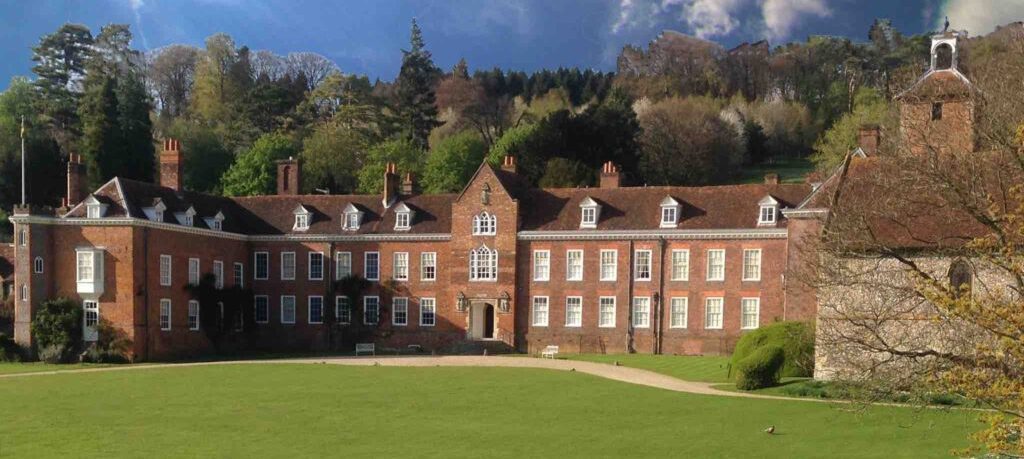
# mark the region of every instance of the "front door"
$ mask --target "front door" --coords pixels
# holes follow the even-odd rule
[[[484,308],[484,319],[483,339],[494,339],[494,306],[490,304],[486,304]]]
[[[94,342],[98,340],[98,328],[97,330],[100,315],[98,301],[87,300],[83,302],[84,313],[83,318],[84,323],[83,330],[83,340],[87,342]]]
[[[479,340],[485,340],[494,339],[495,333],[495,307],[489,302],[478,301],[473,303],[470,313],[470,326],[469,335],[470,339]]]

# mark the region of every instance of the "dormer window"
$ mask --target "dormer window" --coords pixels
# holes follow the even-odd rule
[[[496,216],[492,215],[485,211],[475,216],[473,220],[473,235],[496,235]]]
[[[295,231],[306,231],[309,229],[311,221],[312,213],[302,205],[300,205],[293,211],[295,218],[293,229]]]
[[[401,231],[410,229],[413,215],[413,210],[404,203],[399,203],[395,210],[396,214],[395,229]]]
[[[160,222],[164,222],[164,218],[166,207],[160,198],[155,199],[153,205],[154,206],[143,208],[144,213],[150,221]]]
[[[86,217],[92,219],[96,219],[104,217],[107,209],[107,204],[101,203],[95,196],[91,195],[84,201],[86,208]]]
[[[775,226],[778,219],[778,210],[779,202],[769,195],[767,196],[759,202],[759,211],[758,226]]]
[[[101,218],[101,209],[99,205],[87,205],[87,218]]]
[[[194,219],[196,212],[194,208],[190,206],[185,212],[179,212],[174,214],[179,223],[180,224],[187,227],[194,227]]]
[[[580,205],[581,209],[581,219],[580,228],[596,228],[599,217],[601,206],[596,201],[589,197],[583,199]]]
[[[677,226],[679,220],[680,206],[679,202],[670,196],[666,196],[662,201],[660,205],[661,213],[660,227],[665,228],[673,228]]]
[[[345,208],[343,212],[343,217],[342,224],[343,230],[350,231],[355,231],[360,228],[363,212],[350,203]]]
[[[223,222],[225,218],[222,212],[219,211],[214,217],[205,218],[204,220],[209,228],[216,231],[223,231]]]

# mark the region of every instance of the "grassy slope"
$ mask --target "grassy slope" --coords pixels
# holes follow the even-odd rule
[[[728,375],[728,369],[729,357],[711,356],[682,356],[639,354],[584,354],[580,355],[564,355],[567,360],[582,360],[609,364],[617,361],[624,366],[648,370],[689,381],[708,382],[730,382]]]
[[[220,456],[301,457],[305,456],[410,457],[539,457],[555,455],[578,457],[821,457],[946,457],[950,448],[964,446],[965,431],[974,427],[973,416],[963,412],[918,411],[880,407],[856,415],[826,404],[728,398],[682,394],[611,381],[579,373],[500,368],[402,368],[277,364],[177,368],[0,379],[0,406],[15,416],[0,416],[3,454],[18,456]],[[779,435],[770,436],[760,431],[769,424],[777,425]]]

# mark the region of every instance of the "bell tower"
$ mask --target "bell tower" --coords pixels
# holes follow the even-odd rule
[[[896,97],[900,110],[900,131],[905,147],[912,153],[918,155],[951,154],[963,154],[975,151],[975,88],[968,78],[960,71],[959,60],[960,56],[959,49],[967,35],[964,31],[947,30],[932,36],[929,70],[908,89]]]

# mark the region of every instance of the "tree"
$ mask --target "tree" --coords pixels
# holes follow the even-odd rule
[[[434,87],[439,71],[432,61],[431,53],[426,50],[421,31],[414,18],[411,26],[410,49],[404,50],[401,68],[396,82],[397,88],[396,110],[400,121],[415,145],[422,149],[427,148],[427,140],[432,129],[438,126]]]
[[[896,125],[896,117],[893,109],[878,91],[867,88],[861,88],[856,96],[853,111],[844,115],[828,130],[817,141],[814,146],[814,154],[810,157],[820,170],[829,172],[837,166],[850,151],[857,147],[858,141],[858,130],[865,125],[876,125],[884,127],[887,132],[897,132]]]
[[[186,189],[198,192],[217,194],[222,194],[221,178],[232,164],[235,158],[234,154],[223,144],[220,138],[213,129],[200,123],[183,119],[177,119],[166,129],[167,136],[180,140],[184,157],[183,176],[183,184]]]
[[[238,155],[235,161],[222,177],[221,184],[224,194],[230,196],[249,196],[273,194],[276,189],[276,161],[295,156],[298,152],[292,140],[280,134],[264,134],[249,149]]]
[[[195,114],[209,121],[220,121],[229,119],[235,110],[237,102],[242,101],[247,89],[247,82],[238,80],[239,73],[236,69],[241,61],[233,40],[228,35],[220,33],[206,38],[206,48],[197,65],[191,106]]]
[[[443,140],[433,148],[429,155],[423,170],[422,179],[424,191],[428,193],[451,193],[460,191],[470,179],[484,159],[486,152],[486,147],[484,143],[474,132],[464,131]]]
[[[743,161],[743,147],[738,141],[737,131],[718,116],[718,109],[712,101],[700,98],[677,99],[671,97],[655,104],[639,119],[644,132],[640,135],[641,153],[639,170],[645,183],[656,185],[701,185],[720,181],[736,171]]]
[[[339,71],[338,67],[331,61],[327,58],[319,54],[310,52],[294,52],[289,54],[285,59],[287,71],[292,77],[298,79],[300,75],[304,78],[306,91],[312,91],[330,74]]]
[[[195,77],[196,67],[201,51],[195,47],[183,45],[171,45],[151,52],[148,57],[147,78],[152,87],[157,99],[157,106],[162,116],[177,117],[187,114]]]
[[[358,192],[366,194],[380,194],[383,190],[383,178],[387,163],[392,162],[396,164],[399,173],[403,174],[408,173],[419,174],[423,163],[424,151],[410,139],[400,138],[383,142],[373,146],[368,151],[363,165],[359,171],[359,183]]]
[[[359,171],[363,164],[366,151],[370,144],[370,139],[359,130],[353,129],[342,123],[329,122],[318,125],[311,135],[304,140],[301,154],[304,178],[303,183],[306,192],[311,192],[317,189],[326,189],[333,193],[352,193],[357,189],[359,181]]]
[[[214,347],[215,351],[220,351],[226,338],[235,333],[252,331],[256,326],[252,292],[237,285],[223,288],[216,288],[216,276],[212,273],[207,273],[200,277],[199,283],[195,285],[190,284],[185,286],[185,290],[199,305],[199,326]]]
[[[117,82],[114,77],[97,72],[90,75],[86,85],[86,91],[79,109],[79,115],[82,119],[83,131],[80,148],[86,162],[90,186],[94,189],[100,186],[123,169],[126,152],[123,148],[117,124],[119,116],[115,90]]]
[[[538,186],[545,188],[567,188],[588,186],[593,184],[595,178],[596,170],[590,168],[578,161],[574,161],[566,158],[555,157],[546,162],[544,175],[539,179]]]
[[[86,26],[75,24],[64,24],[54,33],[41,37],[40,42],[32,48],[33,54],[32,60],[36,63],[32,70],[39,78],[34,82],[41,94],[39,105],[52,134],[65,152],[70,151],[79,133],[77,113],[78,100],[82,93],[81,85],[93,40],[92,34]]]
[[[50,363],[62,363],[70,360],[73,353],[82,341],[83,326],[82,315],[82,307],[70,299],[62,297],[43,301],[39,306],[32,320],[31,329],[35,344],[42,357]]]
[[[64,188],[64,170],[59,147],[50,134],[45,115],[39,113],[35,108],[41,95],[29,80],[15,77],[0,95],[0,208],[9,209],[20,202],[21,180],[20,162],[21,154],[21,129],[23,116],[25,121],[26,167],[26,192],[28,203],[58,207]],[[10,235],[12,228],[4,221],[0,234]]]

